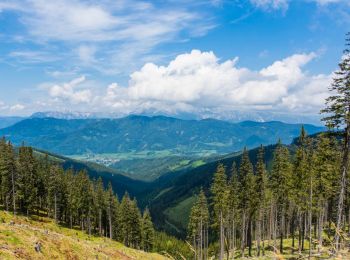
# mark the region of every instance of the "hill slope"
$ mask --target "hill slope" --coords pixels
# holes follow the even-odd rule
[[[89,236],[80,230],[74,230],[55,225],[51,219],[41,217],[36,219],[31,219],[15,216],[0,210],[0,242],[1,246],[0,251],[0,259],[124,259],[150,259],[155,260],[166,259],[166,257],[157,254],[144,252],[126,247],[115,241],[105,238]],[[42,246],[41,252],[36,252],[34,247],[36,242],[40,242]]]
[[[241,153],[239,152],[224,156],[217,160],[205,164],[187,171],[180,171],[176,173],[171,173],[172,176],[165,175],[158,179],[155,186],[156,188],[148,194],[145,194],[142,198],[141,203],[150,204],[153,220],[157,226],[174,235],[181,237],[185,237],[185,231],[187,227],[190,210],[195,200],[196,193],[197,195],[201,186],[207,191],[209,188],[213,178],[214,173],[219,163],[221,163],[229,170],[234,161],[239,166],[241,158]],[[272,160],[275,145],[265,146],[265,160],[269,166]],[[255,164],[259,147],[249,151],[249,156],[252,163]],[[289,147],[293,150],[293,145]]]
[[[261,123],[249,121],[234,123],[210,119],[202,120],[183,120],[161,116],[152,117],[140,116],[129,116],[121,119],[78,119],[70,120],[50,118],[29,118],[9,127],[0,130],[0,136],[5,136],[15,144],[25,142],[29,145],[56,153],[68,155],[92,153],[96,154],[105,153],[119,153],[135,151],[159,151],[171,149],[175,152],[186,153],[197,151],[210,151],[218,153],[226,153],[239,150],[246,146],[252,148],[261,144],[265,145],[275,143],[279,137],[285,143],[289,143],[298,135],[301,124],[288,124],[280,122],[271,122]],[[324,130],[324,128],[311,125],[305,125],[306,131],[311,134]]]
[[[59,155],[36,149],[34,150],[35,154],[40,157],[44,158],[44,156],[49,155],[49,160],[55,162],[59,164],[65,169],[72,169],[76,171],[82,170],[86,170],[91,179],[97,179],[101,176],[106,188],[110,181],[114,190],[118,195],[120,199],[126,191],[133,196],[136,196],[140,193],[149,188],[151,184],[149,183],[137,180],[124,176],[123,173],[115,169],[110,168],[94,163],[75,160]]]
[[[26,119],[23,117],[14,117],[16,116],[10,117],[10,116],[8,117],[0,117],[0,129],[3,128],[8,127],[20,121]]]

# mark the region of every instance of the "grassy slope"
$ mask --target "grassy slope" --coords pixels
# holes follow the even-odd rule
[[[164,257],[154,253],[147,253],[126,247],[120,243],[105,238],[90,236],[79,230],[70,229],[56,225],[51,219],[45,218],[28,219],[27,217],[15,216],[0,210],[0,259],[92,259],[151,259],[149,260],[167,259]],[[37,241],[40,241],[42,245],[42,253],[35,253],[34,246]],[[10,224],[11,221],[15,221],[13,225]]]

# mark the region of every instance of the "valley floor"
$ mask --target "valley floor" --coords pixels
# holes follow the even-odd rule
[[[124,259],[122,260],[134,259],[157,260],[166,259],[166,257],[153,253],[148,253],[126,247],[120,243],[105,238],[90,236],[80,230],[70,229],[56,225],[53,220],[43,217],[38,217],[28,218],[20,216],[14,216],[4,211],[0,211],[0,259]],[[36,252],[35,246],[38,241],[41,245],[41,252]]]

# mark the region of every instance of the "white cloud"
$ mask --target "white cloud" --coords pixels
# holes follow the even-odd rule
[[[317,56],[313,53],[305,54],[296,54],[276,62],[258,71],[254,71],[247,68],[241,68],[237,66],[238,58],[221,62],[213,52],[203,52],[194,49],[191,53],[182,54],[178,56],[166,66],[158,66],[152,63],[147,63],[138,71],[131,74],[129,83],[127,87],[120,86],[116,83],[112,84],[107,88],[106,95],[102,97],[104,106],[116,111],[141,112],[145,110],[155,110],[169,113],[184,112],[199,113],[212,110],[223,111],[231,111],[239,109],[287,111],[300,111],[317,112],[324,102],[324,98],[328,95],[327,90],[330,80],[330,76],[324,75],[310,75],[303,70],[304,66]]]
[[[19,62],[22,63],[43,63],[57,61],[59,57],[55,56],[54,56],[49,53],[41,51],[14,51],[9,53],[9,57],[14,58]]]
[[[282,10],[284,11],[288,9],[289,1],[290,0],[250,0],[250,2],[258,8],[260,8],[264,10]]]
[[[285,11],[288,9],[289,5],[292,1],[293,0],[250,0],[250,3],[260,9],[267,11],[280,10]],[[306,2],[314,2],[321,6],[324,6],[330,4],[341,3],[345,3],[350,4],[349,0],[303,0]],[[295,2],[299,1],[300,0],[295,0]]]
[[[92,95],[91,91],[88,89],[75,89],[82,83],[86,80],[85,76],[81,76],[81,77],[73,79],[73,80],[67,83],[59,84],[54,85],[49,87],[48,92],[49,90],[49,95],[57,100],[63,100],[68,101],[74,104],[82,103],[86,103],[91,101]]]
[[[14,104],[16,105],[12,105],[9,109],[12,111],[20,111],[24,109],[26,107],[24,105],[20,104]]]
[[[200,37],[216,26],[210,16],[201,14],[199,10],[194,8],[195,4],[179,5],[175,2],[168,5],[154,5],[150,3],[129,0],[115,1],[98,1],[68,0],[54,1],[38,0],[34,1],[28,0],[13,0],[11,4],[6,1],[0,0],[0,11],[17,11],[18,22],[22,23],[26,31],[21,35],[21,39],[36,43],[44,49],[48,49],[53,55],[62,56],[62,52],[71,57],[64,60],[77,61],[81,65],[107,73],[119,73],[126,70],[126,67],[135,68],[135,60],[141,60],[152,52],[154,47],[163,43],[189,37]],[[94,53],[99,53],[99,59],[94,59]],[[74,52],[69,51],[77,46],[81,46]],[[19,35],[11,35],[14,40]]]
[[[312,0],[314,1],[320,5],[325,5],[335,3],[339,3],[343,2],[345,3],[349,1],[347,0]]]

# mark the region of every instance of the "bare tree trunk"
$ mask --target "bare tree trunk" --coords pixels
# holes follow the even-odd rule
[[[90,237],[91,235],[91,222],[90,215],[89,213],[88,220],[88,233]]]
[[[280,253],[283,254],[283,247],[284,231],[284,225],[285,227],[284,223],[285,221],[284,218],[285,220],[284,206],[282,206],[281,214],[280,227]]]
[[[233,214],[232,227],[232,259],[234,259],[235,255],[235,236],[236,238],[235,231],[235,225],[234,216]]]
[[[304,250],[304,243],[305,237],[306,223],[306,217],[304,212],[303,217],[303,223],[302,238],[302,250]]]
[[[322,208],[319,214],[318,225],[318,250],[319,254],[322,247],[323,240],[322,238],[323,226],[324,210],[326,209]]]
[[[348,213],[348,236],[350,236],[350,206],[349,204]]]
[[[12,188],[13,204],[13,214],[16,215],[16,199],[15,192],[16,194],[15,189],[15,183],[14,172],[13,169],[11,174],[12,184]]]
[[[349,143],[350,132],[350,128],[349,123],[346,127],[344,145],[344,150],[342,164],[342,171],[340,187],[339,199],[338,203],[337,212],[337,220],[335,238],[334,236],[335,247],[336,253],[339,249],[339,234],[341,227],[341,221],[343,212],[346,183],[346,179],[348,171]]]
[[[265,256],[265,220],[264,215],[266,214],[263,214],[262,227],[262,255]]]
[[[102,236],[102,211],[103,210],[99,209],[99,235]]]
[[[112,218],[111,209],[109,206],[109,215],[108,213],[109,217],[108,215],[109,223],[109,236],[111,240],[113,238],[112,227]]]
[[[262,211],[260,207],[259,212],[259,214],[257,224],[257,254],[258,258],[260,256],[261,246],[261,233],[262,233],[261,229],[261,225]]]
[[[242,221],[242,232],[241,237],[242,235],[241,240],[241,253],[242,257],[244,257],[245,243],[245,232],[246,234],[245,230],[246,222],[245,224],[246,220],[246,215],[245,210],[243,210]]]
[[[200,249],[199,253],[200,252],[199,256],[201,260],[203,259],[203,250],[202,252],[203,248],[203,232],[202,221],[202,217],[200,220],[200,244],[199,251]]]
[[[299,231],[298,242],[298,254],[301,255],[302,247],[302,215],[299,211],[297,214],[298,214],[298,227]]]
[[[273,243],[274,251],[276,254],[277,246],[277,209],[275,204],[275,206],[273,218]]]
[[[209,257],[208,253],[209,241],[209,236],[208,231],[209,233],[208,228],[208,223],[206,223],[205,232],[206,236],[205,249],[206,247],[205,252],[206,259],[210,258]]]
[[[55,192],[54,197],[54,217],[56,224],[57,222],[57,196]]]
[[[224,255],[224,236],[223,231],[224,233],[223,228],[223,215],[221,210],[220,213],[220,254],[219,259],[222,260]]]
[[[310,186],[309,203],[309,259],[311,259],[312,242],[312,205],[313,193],[312,186],[313,184],[312,179],[312,175],[310,181]]]

